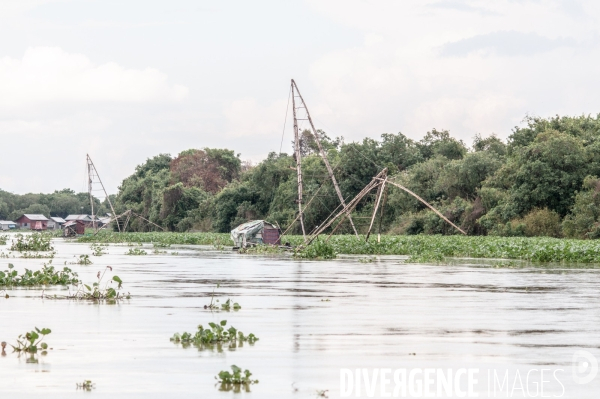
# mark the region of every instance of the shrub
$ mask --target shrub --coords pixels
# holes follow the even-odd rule
[[[561,219],[557,212],[552,211],[547,208],[542,209],[535,209],[528,213],[522,220],[525,227],[525,235],[531,237],[536,236],[559,237],[561,236]]]

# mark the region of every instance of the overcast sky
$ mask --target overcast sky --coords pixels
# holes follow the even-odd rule
[[[600,56],[600,2],[571,0],[417,1],[318,0],[304,1],[0,0],[0,189],[17,193],[54,191],[63,187],[85,192],[85,153],[89,153],[109,191],[114,193],[122,180],[134,171],[135,166],[160,153],[176,154],[184,149],[209,147],[228,148],[256,162],[272,151],[279,151],[291,78],[296,80],[319,128],[334,136],[344,136],[347,142],[399,131],[416,140],[433,128],[446,129],[469,144],[476,133],[506,138],[527,114],[539,116],[595,114],[600,111],[600,81],[598,75]],[[291,125],[288,120],[283,150],[290,153]]]

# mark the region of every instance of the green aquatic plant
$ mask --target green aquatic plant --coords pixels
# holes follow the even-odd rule
[[[45,336],[51,333],[51,330],[47,328],[40,329],[35,326],[35,329],[29,332],[22,334],[18,336],[16,346],[11,344],[13,351],[34,354],[38,352],[38,348],[42,350],[41,354],[45,355],[48,348],[48,343],[42,342]]]
[[[407,263],[439,263],[444,261],[444,256],[438,252],[429,251],[416,255],[411,255],[407,261]]]
[[[69,295],[65,298],[70,299],[82,300],[105,301],[113,302],[123,299],[130,299],[131,295],[122,291],[123,281],[116,275],[114,275],[103,284],[103,282],[106,272],[113,270],[111,266],[107,266],[103,272],[98,271],[97,276],[98,281],[93,283],[92,285],[85,284],[80,282],[75,293]],[[112,284],[117,284],[115,289]]]
[[[147,255],[147,253],[145,250],[137,248],[131,248],[124,254],[127,255],[136,256],[140,256]]]
[[[203,349],[210,345],[227,343],[232,344],[248,342],[249,344],[253,344],[259,339],[253,334],[246,335],[232,326],[227,329],[225,327],[227,323],[226,319],[217,324],[212,322],[208,323],[208,327],[205,328],[201,325],[198,326],[197,331],[193,334],[188,332],[176,333],[171,337],[170,341],[177,343],[181,343],[184,347],[192,345],[199,349]]]
[[[14,268],[13,264],[8,264],[8,269],[0,272],[0,286],[5,287],[28,286],[53,285],[77,285],[80,281],[76,272],[73,272],[70,268],[65,267],[61,270],[56,270],[51,264],[52,260],[47,263],[49,264],[44,264],[41,270],[34,271],[27,269],[20,275],[18,273]]]
[[[374,239],[366,241],[362,235],[358,241],[354,235],[333,235],[326,243],[332,248],[325,248],[329,254],[370,255],[418,255],[429,252],[440,253],[444,258],[455,257],[509,259],[518,259],[535,262],[600,263],[600,240],[561,239],[545,237],[516,237],[440,235],[382,235],[379,241]],[[199,245],[212,245],[231,241],[227,233],[184,233],[162,232],[134,233],[119,233],[102,231],[95,236],[86,236],[78,238],[79,242],[134,243],[146,242],[172,244]],[[297,257],[313,259],[320,256],[315,246],[320,240],[307,247],[307,251],[296,250]],[[302,236],[286,236],[285,240],[294,246],[301,246],[304,241]]]
[[[85,380],[81,383],[76,383],[76,385],[77,389],[81,389],[85,391],[90,391],[95,388],[95,383],[94,383],[90,380]]]
[[[221,304],[221,309],[225,311],[230,311],[232,310],[237,311],[241,309],[241,306],[236,302],[231,301],[231,299],[228,299],[225,303]]]
[[[336,258],[337,254],[335,247],[326,241],[316,239],[312,244],[305,247],[301,247],[297,248],[294,252],[294,257],[304,259],[332,259]]]
[[[250,246],[244,248],[240,248],[237,253],[244,254],[261,254],[259,255],[268,254],[280,254],[285,252],[285,250],[278,247],[274,245],[266,245],[263,244]]]
[[[55,250],[50,252],[35,253],[29,252],[23,252],[20,257],[23,258],[44,259],[48,259],[46,258],[53,259],[56,254]]]
[[[42,233],[34,233],[26,235],[20,233],[15,235],[16,241],[14,239],[10,248],[13,251],[17,251],[21,252],[28,251],[53,251],[54,249],[51,243],[52,236],[48,234]]]
[[[103,244],[93,243],[90,247],[93,256],[101,256],[108,253],[106,251],[108,244]]]
[[[0,235],[0,245],[6,245],[8,241],[8,235]]]
[[[226,371],[221,371],[216,378],[219,383],[227,385],[246,385],[255,384],[259,382],[259,381],[255,379],[251,379],[252,373],[248,370],[243,370],[235,365],[231,365],[232,372]]]
[[[77,259],[71,264],[88,265],[92,264],[92,262],[89,256],[90,255],[84,254],[83,255],[79,255],[78,258],[75,254],[74,257]]]

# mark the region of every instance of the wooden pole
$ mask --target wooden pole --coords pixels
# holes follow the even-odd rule
[[[376,204],[374,208],[373,213],[367,233],[365,238],[365,242],[367,242],[369,238],[372,229],[376,216],[381,200],[385,186],[387,179],[383,181],[383,182],[379,187],[377,193],[376,200]]]
[[[302,188],[303,190],[302,181],[301,159],[300,140],[299,135],[295,101],[295,92],[294,94],[295,83],[293,79],[291,81],[292,96],[293,114],[294,124],[293,122],[294,129],[296,166],[297,172],[298,199],[299,217],[303,235],[304,240],[306,241],[306,236],[302,206]]]
[[[444,216],[436,209],[426,201],[416,194],[410,190],[403,186],[397,183],[390,181],[387,182],[403,190],[416,198],[436,213],[440,217],[451,225],[462,233],[462,234],[467,235],[467,233],[453,223]],[[379,178],[379,180],[383,180],[381,179]]]
[[[112,203],[109,196],[106,191],[104,186],[98,173],[93,162],[90,157],[89,154],[86,154],[88,162],[88,174],[91,170],[90,167],[92,168],[105,194],[107,200],[111,209],[112,213],[116,216],[116,212],[115,211]],[[88,175],[90,179],[89,187],[90,193],[90,200],[92,200],[91,175],[90,177],[89,173]],[[92,214],[94,217],[93,210],[93,201],[92,204]],[[119,224],[118,227],[119,233],[121,230]]]
[[[305,244],[308,245],[337,219],[340,217],[344,217],[342,219],[334,229],[329,237],[337,230],[343,221],[358,204],[363,197],[374,188],[379,186],[381,183],[377,180],[381,180],[380,175],[385,177],[387,173],[387,169],[383,169],[377,176],[376,175],[368,185],[364,187],[362,191],[356,196],[338,213],[332,218],[331,218],[320,227],[309,239]]]
[[[343,206],[346,205],[342,194],[326,154],[321,144],[317,130],[316,130],[306,104],[303,99],[299,90],[296,83],[292,79],[292,85],[298,93],[298,95],[306,111],[308,121],[309,121],[316,142],[319,149],[320,154],[326,166],[329,176],[333,183],[335,190],[340,201]],[[351,216],[348,216],[349,221],[355,234],[357,238],[359,237]]]

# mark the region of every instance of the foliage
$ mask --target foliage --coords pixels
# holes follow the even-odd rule
[[[21,195],[15,194],[0,190],[0,220],[14,220],[25,214],[42,214],[46,216],[58,216],[63,218],[70,214],[91,213],[89,196],[87,192],[77,193],[69,189],[62,189],[50,194],[40,194],[30,193]],[[107,202],[102,203],[96,198],[94,198],[94,209],[100,213],[111,212]]]
[[[40,329],[35,326],[35,329],[29,332],[22,334],[18,336],[16,346],[11,345],[15,352],[23,352],[27,353],[34,354],[38,352],[38,348],[42,350],[41,354],[45,354],[48,347],[47,343],[42,342],[45,336],[51,333],[51,329],[45,328]]]
[[[85,391],[90,391],[95,388],[95,383],[94,383],[90,380],[85,380],[81,383],[76,383],[76,387]]]
[[[584,180],[582,190],[576,194],[575,201],[570,213],[563,221],[562,226],[565,236],[575,238],[592,238],[590,239],[600,238],[600,197],[598,194],[600,191],[600,180],[595,176],[587,176]]]
[[[112,271],[112,266],[107,266],[103,272],[97,272],[97,282],[94,282],[91,286],[80,282],[76,292],[67,296],[67,299],[102,301],[114,302],[123,299],[130,299],[130,294],[122,292],[122,288],[123,282],[117,275],[113,275],[103,286],[102,282],[107,271]],[[114,283],[118,284],[116,288],[112,286]]]
[[[140,256],[147,255],[147,253],[145,250],[137,248],[130,248],[125,254],[125,255]]]
[[[254,380],[250,378],[252,374],[249,370],[243,370],[235,365],[231,365],[232,372],[226,371],[220,371],[217,378],[219,383],[227,385],[231,384],[236,385],[244,385],[255,384],[259,382],[258,380]]]
[[[335,247],[326,241],[318,239],[307,246],[297,248],[294,252],[294,257],[304,259],[332,259],[336,258],[337,254]]]
[[[240,248],[237,253],[248,254],[258,254],[262,255],[269,254],[280,254],[284,252],[284,249],[279,248],[278,246],[272,245],[262,245],[257,245],[249,246],[244,248]]]
[[[225,303],[221,304],[221,309],[225,311],[230,311],[232,310],[237,311],[241,309],[241,306],[236,302],[231,301],[231,299],[228,299]]]
[[[382,235],[379,243],[374,238],[365,243],[364,236],[357,240],[354,235],[333,235],[328,242],[336,254],[375,255],[418,255],[424,252],[439,252],[445,257],[462,257],[520,259],[541,262],[567,262],[600,263],[600,242],[570,239],[558,239],[547,237],[518,237],[443,235]],[[104,240],[113,239],[123,243],[130,238],[134,242],[153,242],[159,241],[177,244],[210,244],[217,239],[225,239],[226,234],[204,233],[126,233],[106,236],[98,235],[95,239]],[[287,236],[283,239],[295,246],[303,245],[303,236]]]
[[[41,233],[26,234],[28,235],[20,234],[16,234],[16,243],[13,239],[10,249],[13,251],[17,251],[21,252],[26,251],[53,251],[54,249],[51,244],[51,240],[52,236],[47,234]]]
[[[0,245],[6,245],[8,240],[8,235],[0,235]]]
[[[534,209],[523,217],[522,221],[524,225],[524,231],[527,236],[532,237],[537,236],[558,237],[562,237],[560,217],[557,213],[546,208],[542,209]]]
[[[444,129],[432,129],[420,140],[413,140],[400,133],[384,133],[378,139],[366,138],[358,142],[344,143],[341,138],[330,139],[324,131],[317,132],[330,161],[344,198],[353,198],[382,168],[387,168],[389,176],[433,205],[470,235],[502,235],[513,236],[539,234],[557,236],[561,234],[553,227],[540,227],[541,219],[533,217],[542,209],[552,213],[552,226],[558,217],[564,234],[569,237],[590,238],[600,236],[600,221],[596,212],[596,192],[585,182],[586,176],[600,176],[600,115],[584,115],[573,117],[527,117],[520,126],[515,127],[506,144],[496,136],[475,135],[470,149]],[[130,209],[144,218],[132,218],[128,228],[138,232],[150,232],[157,229],[154,223],[171,231],[184,232],[194,231],[227,233],[239,224],[255,219],[263,219],[286,228],[298,217],[296,159],[284,153],[270,153],[267,158],[255,165],[243,164],[233,150],[204,148],[183,151],[174,158],[167,154],[161,154],[138,166],[132,175],[124,179],[114,200],[117,214]],[[309,232],[324,221],[340,204],[311,131],[302,131],[301,140],[305,227]],[[457,233],[419,201],[402,190],[389,187],[377,228],[383,232],[410,234],[438,234],[451,235]],[[49,194],[14,195],[0,190],[0,219],[24,210],[55,214],[80,213],[79,204],[88,212],[87,195],[66,190]],[[358,232],[365,233],[368,223],[363,223],[374,207],[374,195],[369,195],[355,207]],[[192,236],[173,238],[188,244],[205,244],[224,245],[207,236]],[[352,233],[350,226],[347,221],[338,229],[339,234]],[[295,222],[288,233],[301,234],[301,227]],[[94,205],[106,211],[106,203]]]
[[[417,255],[411,255],[407,261],[409,263],[441,263],[444,259],[443,255],[439,252],[427,251],[428,252],[423,252]]]
[[[80,255],[78,257],[75,255],[73,256],[77,259],[73,262],[71,263],[82,265],[87,265],[92,264],[92,262],[89,256],[90,255],[84,254]]]
[[[106,250],[107,244],[103,244],[93,243],[90,247],[94,256],[101,256],[108,253]]]
[[[47,264],[44,264],[41,270],[33,271],[26,269],[20,276],[14,268],[14,265],[10,264],[8,265],[8,269],[0,272],[0,286],[4,287],[27,286],[52,285],[75,285],[79,283],[78,274],[67,267],[64,267],[62,271],[57,270],[52,266],[51,261]]]
[[[218,323],[208,322],[208,328],[205,328],[201,325],[198,326],[197,330],[194,334],[187,332],[180,333],[175,333],[171,339],[171,342],[180,343],[185,347],[192,345],[200,349],[210,348],[215,344],[229,343],[231,345],[242,344],[246,342],[253,344],[259,339],[253,334],[246,335],[232,326],[225,330],[227,321],[223,320]]]

